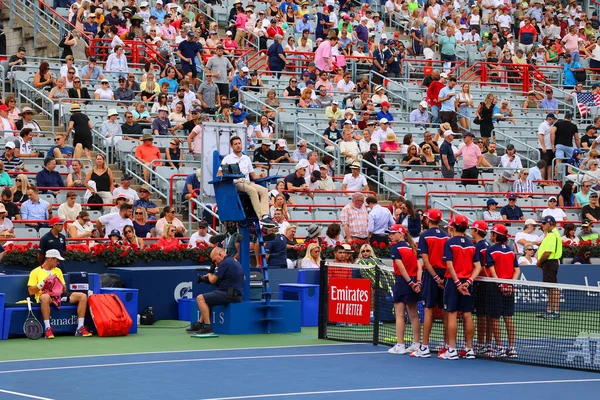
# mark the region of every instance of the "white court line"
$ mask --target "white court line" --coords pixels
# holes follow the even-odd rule
[[[306,392],[299,392],[268,394],[253,395],[229,397],[205,398],[200,400],[229,400],[252,399],[263,398],[284,397],[307,396],[331,394],[354,393],[393,391],[431,389],[448,388],[482,387],[497,386],[508,386],[527,385],[544,384],[567,383],[575,383],[600,382],[600,378],[592,378],[588,379],[559,380],[537,381],[507,382],[472,383],[454,384],[431,385],[423,386],[395,387],[370,388],[360,389],[333,390]]]
[[[169,351],[142,352],[126,353],[101,354],[91,355],[66,356],[58,357],[36,358],[26,359],[0,360],[0,364],[7,363],[12,363],[38,361],[70,359],[79,359],[86,358],[107,357],[128,356],[147,355],[170,354],[176,354],[202,352],[233,351],[253,350],[274,349],[302,348],[313,347],[340,346],[365,346],[370,343],[323,343],[325,344],[303,345],[275,346],[253,347],[230,348],[216,349],[179,350]]]
[[[17,396],[34,399],[41,400],[52,400],[51,398],[41,397],[33,395],[26,394],[24,393],[5,390],[0,389],[0,393],[4,393],[12,395]]]
[[[388,354],[387,350],[377,352],[356,352],[326,353],[298,354],[251,356],[227,357],[190,359],[168,360],[162,360],[118,363],[98,364],[86,365],[50,367],[0,371],[0,375],[9,374],[29,372],[51,371],[77,369],[91,368],[114,367],[140,365],[168,364],[175,363],[207,362],[216,361],[247,360],[273,359],[284,358],[326,357],[344,356],[351,355],[377,355]]]

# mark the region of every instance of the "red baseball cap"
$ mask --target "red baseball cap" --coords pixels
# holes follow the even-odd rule
[[[0,106],[0,111],[8,111],[10,110],[8,106],[5,104],[4,104]]]
[[[501,224],[495,224],[491,229],[490,231],[500,235],[508,236],[508,230],[505,225]]]
[[[51,227],[57,224],[64,224],[64,220],[58,217],[54,217],[49,220],[48,225]]]
[[[382,107],[386,106],[387,107],[391,107],[391,105],[388,101],[384,101],[379,105]]]
[[[400,224],[394,224],[396,225],[392,225],[387,231],[386,229],[386,233],[400,233],[406,235],[407,231],[406,227]]]
[[[455,226],[467,227],[469,224],[468,218],[465,216],[460,214],[455,216],[454,221]]]
[[[430,208],[425,214],[426,217],[433,221],[437,221],[437,222],[441,221],[442,217],[442,213],[439,209],[435,208]]]
[[[481,220],[476,220],[471,226],[471,228],[484,232],[487,232],[488,228],[487,224],[485,221]]]
[[[452,227],[456,226],[455,221],[455,219],[454,218],[450,218],[448,221],[447,225],[445,226],[446,228],[451,227]]]

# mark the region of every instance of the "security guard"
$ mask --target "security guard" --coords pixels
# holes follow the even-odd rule
[[[541,226],[546,235],[538,249],[537,260],[538,258],[537,267],[542,269],[543,275],[543,282],[553,283],[557,283],[557,276],[560,258],[562,257],[562,241],[561,236],[556,226],[556,221],[554,217],[548,215],[543,218],[541,222]],[[560,298],[560,293],[559,289],[548,289],[548,300],[546,312],[535,315],[540,318],[551,319],[556,319],[560,318],[559,308]]]

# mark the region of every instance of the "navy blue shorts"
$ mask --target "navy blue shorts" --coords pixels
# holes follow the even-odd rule
[[[405,280],[402,276],[395,276],[395,284],[393,290],[393,303],[403,303],[405,304],[419,302],[421,299],[420,293],[415,293],[410,286]],[[411,277],[415,282],[417,277]]]
[[[472,294],[468,296],[459,293],[457,286],[453,283],[451,278],[447,278],[445,282],[444,297],[444,311],[449,312],[472,312],[473,308],[473,298],[472,293],[473,291],[472,286],[469,286],[469,292]],[[461,282],[464,282],[468,279],[461,279]]]
[[[435,308],[436,304],[439,308],[443,308],[444,304],[444,293],[443,289],[440,289],[431,274],[424,269],[422,277],[422,298],[424,301],[424,308]],[[446,270],[441,269],[435,269],[436,272],[442,280]]]
[[[494,286],[489,289],[487,297],[487,315],[492,318],[500,318],[501,316],[508,317],[512,317],[514,314],[514,303],[515,299],[514,292],[509,295],[504,295],[501,291],[496,284],[491,284]]]
[[[489,298],[488,297],[493,287],[496,287],[496,283],[475,281],[473,284],[473,311],[476,315],[481,316],[487,315],[489,302]]]
[[[228,296],[226,291],[214,290],[214,291],[203,294],[204,299],[208,306],[225,305],[234,302],[240,302],[242,298],[232,298]]]
[[[194,64],[190,64],[182,60],[181,61],[181,65],[184,75],[186,75],[191,72],[192,73],[192,77],[195,78],[197,77],[197,70],[195,65]],[[188,112],[188,110],[185,111]]]

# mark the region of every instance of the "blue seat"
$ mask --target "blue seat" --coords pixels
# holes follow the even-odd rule
[[[279,288],[281,292],[281,298],[284,300],[299,300],[301,303],[301,312],[302,326],[318,326],[319,296],[319,285],[311,284],[299,284],[280,284]]]
[[[298,276],[297,283],[302,284],[308,284],[319,285],[320,281],[320,269],[298,269]]]

